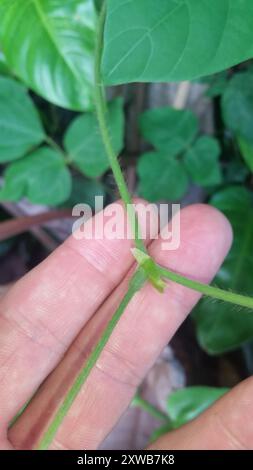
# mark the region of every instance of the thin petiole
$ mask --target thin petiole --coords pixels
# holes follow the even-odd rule
[[[205,296],[233,304],[239,306],[251,309],[253,309],[253,298],[242,295],[201,283],[185,277],[160,266],[158,266],[158,269],[162,278],[165,278],[184,286],[196,291],[204,295]]]
[[[166,421],[168,421],[168,416],[164,413],[158,409],[153,405],[144,399],[139,395],[136,395],[133,400],[131,405],[135,407],[138,407],[150,414],[153,417],[159,420]]]
[[[130,224],[134,235],[136,247],[141,251],[146,252],[145,246],[140,236],[140,231],[138,222],[131,196],[129,192],[116,154],[113,147],[111,139],[110,132],[107,122],[106,115],[107,117],[107,106],[105,96],[105,90],[102,82],[101,71],[101,58],[103,47],[103,40],[104,26],[106,14],[106,2],[104,2],[100,16],[98,26],[96,46],[95,57],[95,103],[98,121],[102,138],[114,177],[121,197],[125,205]]]

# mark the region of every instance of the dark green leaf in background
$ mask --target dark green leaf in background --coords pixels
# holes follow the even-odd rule
[[[252,173],[253,171],[253,142],[249,142],[243,138],[241,137],[238,138],[238,143],[241,154],[247,166],[250,170]]]
[[[93,66],[96,16],[95,6],[92,0],[0,0],[0,22],[1,44],[7,63],[17,76],[23,80],[27,86],[48,100],[60,106],[75,110],[84,110],[91,107],[93,100]]]
[[[102,68],[105,82],[109,85],[138,81],[142,82],[187,80],[211,74],[225,69],[252,57],[253,51],[252,31],[253,25],[253,0],[133,0],[108,0],[108,12],[105,31],[105,44]]]
[[[12,79],[0,77],[0,162],[7,162],[23,156],[29,150],[34,146],[40,144],[43,140],[45,136],[39,117],[38,113],[24,86]]]
[[[64,142],[65,147],[70,157],[77,167],[87,176],[93,178],[100,176],[110,167],[108,160],[99,130],[95,113],[87,113],[77,117],[71,124],[65,135]],[[111,136],[113,146],[117,154],[120,152],[123,146],[124,128],[124,123],[123,104],[121,99],[117,99],[109,104],[108,111],[108,123],[110,124]]]
[[[187,148],[196,136],[198,129],[197,117],[190,110],[178,110],[168,107],[157,108],[144,112],[140,118],[140,129],[144,138],[159,150],[164,151],[171,157],[181,152]]]
[[[64,203],[65,206],[73,207],[74,205],[82,203],[87,204],[94,209],[95,207],[95,196],[101,196],[105,197],[105,189],[101,183],[94,180],[85,179],[84,177],[80,176],[75,176],[72,180],[72,189],[70,197],[67,202]]]
[[[171,393],[168,398],[167,403],[167,408],[168,420],[160,427],[153,432],[151,438],[151,442],[155,441],[159,437],[180,427],[194,419],[198,416],[213,404],[227,392],[230,390],[227,388],[220,388],[205,386],[189,386]]]
[[[226,165],[224,168],[224,182],[226,185],[233,184],[241,183],[245,183],[246,178],[249,176],[249,170],[247,166],[246,166],[240,157],[241,156],[236,154],[232,158],[228,160]]]
[[[28,198],[32,203],[50,205],[56,205],[64,201],[70,196],[71,188],[71,176],[66,166],[61,154],[49,148],[45,147],[37,150],[20,160],[9,165],[4,176],[4,184],[3,188],[0,192],[0,200],[16,201],[24,197]]]
[[[211,76],[205,77],[200,82],[208,85],[207,91],[206,89],[205,95],[210,98],[215,98],[221,96],[224,92],[227,86],[228,82],[228,72],[224,71]]]
[[[180,162],[173,158],[168,157],[166,153],[150,152],[149,153],[143,154],[138,161],[137,168],[139,179],[139,194],[151,202],[162,200],[172,200],[172,201],[180,199],[185,193],[188,187],[188,179],[187,174],[181,162]]]
[[[224,289],[233,291],[251,296],[253,295],[253,284],[252,280],[253,266],[252,250],[253,244],[253,194],[246,189],[238,186],[233,186],[216,193],[211,200],[211,203],[225,214],[232,224],[234,235],[234,240],[232,248],[214,281],[214,284]],[[205,350],[210,354],[220,354],[239,347],[246,341],[253,338],[253,317],[252,312],[242,308],[242,309],[227,303],[215,302],[204,298],[195,309],[194,316],[196,322],[197,334],[200,343]]]
[[[171,420],[171,424],[174,429],[179,427],[195,418],[205,410],[211,406],[211,405],[229,390],[226,388],[219,388],[203,386],[191,386],[193,387],[188,387],[178,390],[170,395],[167,402],[167,412]]]
[[[236,74],[230,81],[222,97],[222,109],[224,122],[228,128],[232,130],[235,134],[240,136],[253,145],[253,134],[252,130],[253,116],[253,71],[251,68],[249,71]]]
[[[212,186],[217,185],[221,183],[222,179],[221,171],[219,163],[220,148],[219,143],[216,139],[207,136],[203,136],[198,139],[195,143],[186,153],[184,157],[184,163],[194,183],[204,187]]]

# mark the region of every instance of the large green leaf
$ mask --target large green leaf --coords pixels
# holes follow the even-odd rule
[[[246,72],[236,74],[230,81],[222,97],[222,109],[224,121],[228,128],[232,130],[235,134],[240,136],[252,144],[253,144],[252,121],[253,123],[253,69],[251,69]]]
[[[162,200],[169,200],[174,201],[179,199],[186,193],[188,186],[188,179],[187,174],[181,162],[180,162],[164,153],[154,152],[150,152],[142,155],[138,161],[137,171],[139,178],[139,194],[151,202]]]
[[[225,189],[215,194],[210,202],[225,214],[231,222],[234,233],[234,242],[231,250],[217,276],[214,282],[217,285],[225,289],[248,295],[253,295],[253,259],[252,255],[253,241],[253,198],[252,193],[241,187],[237,186],[233,186]],[[226,303],[214,302],[205,298],[195,309],[194,316],[196,323],[198,339],[203,348],[211,354],[219,354],[236,348],[246,341],[253,338],[253,313],[244,309],[239,308]]]
[[[205,410],[211,406],[211,405],[229,390],[226,388],[219,388],[203,386],[193,386],[184,388],[170,394],[167,403],[167,412],[171,420],[171,424],[174,429],[179,427],[195,418]]]
[[[222,180],[221,171],[219,163],[220,148],[217,140],[211,137],[203,136],[198,139],[193,146],[189,148],[184,157],[184,163],[194,183],[204,187],[209,186],[220,184]]]
[[[152,143],[158,150],[164,151],[172,157],[173,156],[181,152],[187,148],[196,136],[198,128],[197,118],[190,110],[178,110],[168,107],[164,107],[162,108],[157,108],[149,110],[142,114],[140,118],[140,129],[142,134],[148,142]]]
[[[108,11],[105,30],[105,43],[103,59],[103,74],[106,84],[114,84],[137,81],[160,81],[185,80],[211,74],[243,61],[253,56],[252,30],[253,26],[253,0],[124,0],[108,0]]]
[[[93,65],[96,13],[93,0],[0,0],[0,24],[1,46],[10,67],[29,87],[50,101],[58,105],[75,110],[83,110],[91,107],[92,99]]]
[[[65,147],[71,159],[80,170],[87,176],[94,178],[102,175],[110,166],[103,142],[100,134],[96,117],[94,113],[86,113],[86,114],[79,116],[72,122],[65,135],[64,140]],[[124,117],[123,113],[122,100],[119,98],[110,103],[108,107],[108,122],[110,126],[110,133],[113,146],[117,154],[120,152],[123,146],[124,126]]]
[[[22,85],[11,79],[0,77],[0,162],[7,162],[13,160],[22,156],[35,145],[40,144],[44,137],[44,132],[36,109],[26,90]]]
[[[26,196],[32,203],[51,205],[55,205],[60,203],[67,199],[70,195],[71,189],[71,176],[66,166],[61,154],[49,148],[45,147],[39,149],[33,153],[16,162],[9,165],[5,173],[4,184],[3,188],[0,192],[0,200],[5,200],[16,201]]]

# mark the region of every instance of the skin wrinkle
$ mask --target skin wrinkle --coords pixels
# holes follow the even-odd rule
[[[40,318],[38,322],[35,326],[32,321],[25,317],[21,314],[19,314],[19,318],[22,318],[22,324],[16,320],[12,317],[9,318],[3,315],[2,319],[8,323],[16,328],[17,334],[22,334],[26,339],[32,343],[32,345],[40,346],[48,352],[56,354],[61,350],[66,348],[66,343],[60,338],[55,335],[55,333],[48,328],[48,324],[46,326]],[[52,348],[49,344],[45,344],[40,338],[46,338],[48,343],[48,339],[52,337]],[[25,321],[28,327],[25,327],[24,323]],[[33,328],[29,328],[30,325]],[[40,326],[43,328],[38,328]]]
[[[40,318],[37,318],[35,323],[26,316],[28,315],[22,315],[22,308],[19,314],[19,319],[22,318],[22,324],[18,321],[14,320],[13,316],[14,312],[11,312],[9,320],[17,324],[18,328],[22,329],[26,336],[36,342],[40,344],[41,338],[46,338],[46,342],[50,338],[49,333],[51,333],[52,339],[52,346],[48,346],[47,344],[41,343],[43,347],[47,347],[51,352],[51,347],[58,350],[59,342],[62,347],[61,349],[65,351],[68,346],[62,339],[62,332],[60,338],[58,331],[58,327],[55,332],[53,331],[49,331],[48,325],[47,327]],[[102,279],[95,284],[95,293],[94,290],[94,286],[91,290],[90,295],[91,302],[95,297],[100,304],[102,301],[103,292],[101,292],[99,286],[102,281],[107,285],[106,290],[112,290],[112,280],[110,283],[107,276],[106,278],[99,273],[99,277]],[[43,309],[41,303],[36,306],[38,312],[42,312],[40,316],[43,316],[44,311],[48,310],[49,306],[47,304]],[[67,295],[69,295],[69,289],[65,281],[63,284],[65,288]],[[81,312],[84,308],[82,307],[80,313],[80,321],[83,317],[83,314]],[[94,271],[90,273],[90,277],[94,277]],[[33,301],[37,296],[33,294]],[[41,292],[41,283],[38,290]],[[33,313],[32,319],[33,319],[35,310],[34,308]],[[56,303],[60,297],[57,296]],[[67,250],[72,250],[69,246]],[[26,323],[27,327],[24,327],[24,323]],[[71,258],[73,261],[73,254]],[[16,310],[14,314],[17,314]],[[48,287],[49,282],[47,282]],[[81,306],[83,305],[81,301]]]
[[[94,249],[93,247],[85,251],[85,255],[80,253],[74,246],[68,246],[68,250],[74,254],[79,256],[85,259],[90,267],[92,277],[92,271],[96,271],[97,276],[101,278],[105,279],[104,274],[107,273],[106,280],[108,283],[108,288],[112,288],[115,282],[115,274],[111,272],[107,272],[108,266],[115,262],[112,258],[111,254],[107,257],[104,255],[102,255],[102,260],[100,261],[98,260],[100,256],[100,249],[102,254],[103,247],[101,243],[101,249],[96,248]]]
[[[138,373],[138,363],[125,357],[124,354],[121,354],[120,349],[116,345],[110,346],[110,345],[104,348],[103,355],[104,356],[102,361],[98,360],[96,364],[97,369],[118,384],[125,385],[129,388],[133,389],[137,387],[140,382],[142,377]],[[122,380],[122,371],[123,367],[127,372],[127,376]]]
[[[22,363],[22,356],[14,346],[9,354],[3,355],[3,357],[8,356],[3,360],[0,354],[1,371],[0,378],[1,387],[3,387],[7,380],[9,383],[11,376],[13,379],[13,383],[16,383],[13,373],[18,371],[18,358]],[[27,337],[24,331],[21,330],[17,333],[22,335],[24,340],[31,342],[30,357],[26,359],[28,367],[30,363],[35,360],[36,356],[39,356],[46,348],[47,354],[49,351],[48,360],[50,362],[54,361],[56,362],[60,352],[54,349],[56,348],[48,350],[48,348],[40,344],[39,344],[29,337]],[[17,403],[15,412],[17,412],[19,407],[20,407],[24,404],[21,400],[20,403]],[[40,364],[41,371],[46,365]],[[33,382],[33,379],[31,375],[31,382]]]
[[[27,338],[23,332],[24,337],[24,343],[30,343],[30,350],[31,352],[29,356],[23,357],[21,353],[15,347],[11,354],[6,360],[6,369],[5,375],[10,375],[11,366],[16,369],[15,365],[17,361],[17,356],[22,360],[26,362],[28,366],[34,361],[36,357],[41,357],[39,356],[46,353],[47,360],[40,364],[40,369],[46,371],[46,366],[51,363],[56,364],[60,355],[61,358],[63,351],[67,349],[67,345],[62,342],[55,339],[53,334],[52,337],[54,338],[53,347],[49,346],[45,341],[38,341],[29,337]],[[46,338],[46,332],[44,336]],[[11,365],[13,360],[13,366]],[[1,369],[3,367],[1,363]]]
[[[96,276],[98,279],[98,283],[101,279],[101,273],[96,270],[95,267],[90,264],[85,263],[86,260],[75,250],[72,245],[68,244],[69,245],[64,246],[64,255],[62,255],[63,260],[59,259],[57,268],[59,270],[58,274],[57,295],[53,301],[57,304],[59,297],[65,299],[69,297],[70,288],[74,288],[80,277],[80,269],[84,270],[84,274],[88,274],[87,278]],[[48,276],[44,276],[44,282],[40,282],[39,289],[34,292],[33,297],[38,293],[39,296],[44,283],[44,291],[43,291],[45,300],[50,299],[50,306],[52,303],[52,298],[50,282],[50,272],[52,268],[48,267]],[[58,268],[61,264],[61,261],[68,266],[68,270],[64,273],[68,276],[63,275],[62,270]],[[97,287],[95,286],[91,285],[91,289]],[[46,293],[49,289],[50,294]],[[85,272],[89,269],[89,273]],[[53,285],[53,291],[55,288]],[[71,263],[68,261],[71,260]]]
[[[100,240],[88,240],[85,245],[85,249],[82,248],[83,244],[78,240],[73,244],[73,236],[66,242],[72,249],[85,258],[88,263],[100,272],[106,273],[106,276],[112,276],[113,280],[119,276],[119,272],[121,272],[124,265],[124,257],[127,256],[129,260],[129,254],[130,248],[134,246],[134,240],[126,240],[127,230],[127,214],[122,212],[123,216],[124,232],[124,240],[111,239],[110,244],[106,243],[104,239]],[[108,206],[110,209],[110,215],[105,215],[101,213],[97,213],[98,220],[97,224],[101,225],[101,218],[105,223],[115,218],[113,210],[119,205],[124,209],[124,205],[120,200]],[[140,210],[138,213],[138,219],[141,227],[146,226],[145,211],[143,215]],[[143,205],[148,206],[147,202],[139,198],[134,198],[133,203],[135,205]],[[92,220],[88,220],[86,224],[86,230],[89,234],[93,223]],[[149,244],[151,235],[148,231],[147,236],[147,240],[144,240],[145,244]],[[155,222],[157,220],[156,213],[151,211],[151,216]],[[157,231],[152,230],[152,235],[154,238],[157,234]],[[115,266],[113,270],[110,269],[112,265]],[[125,273],[129,269],[126,265]],[[118,265],[119,259],[121,262],[119,266]],[[132,259],[132,264],[134,263],[134,259]]]
[[[6,359],[1,365],[1,370],[0,383],[4,384],[3,383],[5,378],[10,376],[10,370],[14,371],[17,369],[15,368],[17,361],[17,350],[13,350],[13,351]],[[31,355],[30,357],[34,359],[36,356],[34,348],[34,345],[31,345]],[[54,351],[50,351],[52,352],[52,354],[49,359],[50,361],[59,355]],[[10,366],[14,366],[13,368]],[[40,367],[42,367],[41,364]]]
[[[231,428],[227,426],[223,420],[222,415],[219,413],[214,413],[213,415],[214,423],[213,422],[214,429],[217,429],[217,434],[219,429],[220,428],[222,432],[225,436],[229,444],[228,447],[237,450],[250,450],[241,442],[240,441],[237,435],[233,432]],[[230,447],[230,443],[232,444]]]

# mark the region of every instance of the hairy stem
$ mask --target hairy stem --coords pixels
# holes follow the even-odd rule
[[[162,278],[165,278],[189,288],[198,292],[208,297],[234,304],[239,306],[248,308],[253,310],[253,298],[238,294],[218,288],[201,283],[190,279],[171,271],[165,268],[159,266],[158,269]]]
[[[159,265],[146,253],[134,248],[132,252],[137,261],[139,265],[143,267],[147,273],[149,268],[149,270],[151,273],[151,278],[154,271],[155,276],[159,278],[162,283],[161,286],[163,291],[166,286],[163,282],[164,279],[168,279],[174,282],[196,291],[208,297],[237,305],[241,307],[245,307],[253,310],[253,298],[242,295],[228,291],[193,280],[174,272],[167,269]],[[144,267],[149,265],[150,262],[151,264],[148,269]],[[147,276],[150,280],[150,278],[147,274]]]
[[[103,41],[104,27],[106,12],[106,3],[105,1],[101,11],[98,25],[95,58],[95,103],[98,121],[101,135],[114,177],[121,197],[126,207],[129,220],[134,235],[136,247],[145,252],[146,250],[145,246],[140,236],[140,232],[137,217],[134,208],[131,196],[130,195],[116,154],[113,147],[111,139],[110,132],[107,122],[107,106],[105,96],[105,90],[102,82],[101,71],[101,59],[103,47]]]
[[[124,311],[131,300],[138,291],[142,288],[146,281],[146,276],[142,268],[138,268],[129,283],[129,288],[118,308],[109,322],[96,346],[95,346],[88,359],[85,363],[81,371],[74,382],[56,413],[52,421],[38,445],[37,450],[46,450],[53,440],[59,427],[60,426],[79,392],[86,381],[110,338]]]

